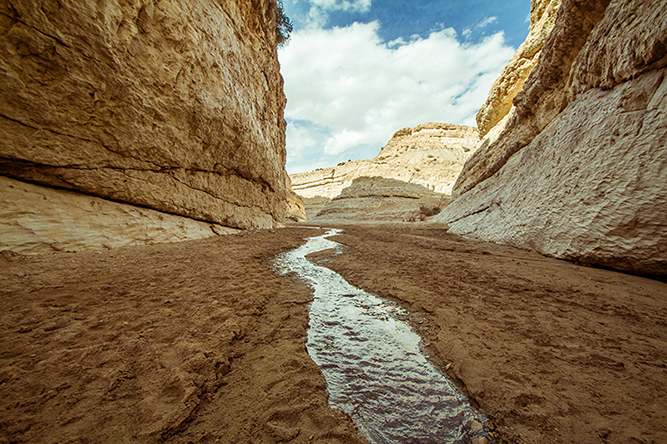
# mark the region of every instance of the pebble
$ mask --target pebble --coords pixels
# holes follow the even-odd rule
[[[476,420],[473,420],[469,422],[468,421],[467,426],[471,431],[476,432],[483,430],[483,426],[482,423]]]
[[[485,437],[480,437],[472,440],[472,444],[488,444],[489,442],[487,438]]]

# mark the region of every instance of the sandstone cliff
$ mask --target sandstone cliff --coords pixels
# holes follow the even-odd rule
[[[305,222],[307,219],[306,206],[302,198],[291,190],[287,190],[287,219],[296,222]]]
[[[535,0],[531,3],[530,28],[529,34],[524,42],[518,49],[499,77],[494,83],[487,99],[478,112],[476,119],[481,138],[485,136],[501,122],[510,112],[513,106],[512,100],[521,90],[525,81],[532,70],[536,66],[543,47],[554,26],[557,13],[561,0]]]
[[[0,0],[0,59],[2,80],[0,84],[0,175],[42,186],[72,191],[67,206],[85,205],[87,195],[232,228],[268,228],[284,222],[286,207],[284,128],[283,113],[285,102],[277,58],[273,9],[275,5],[271,0],[227,1],[202,0],[62,2],[55,0]],[[34,207],[33,218],[50,218],[50,208],[43,213]]]
[[[314,196],[316,197],[305,198],[303,199],[306,215],[306,220],[310,221],[314,219],[316,216],[324,207],[331,199],[321,196]]]
[[[628,0],[564,0],[559,9],[554,28],[544,46],[538,63],[514,100],[516,109],[496,141],[480,149],[466,165],[454,188],[455,200],[436,218],[449,224],[454,233],[538,250],[545,254],[640,273],[667,276],[667,111],[667,12],[661,0],[632,1]]]
[[[379,177],[361,177],[355,179],[351,185],[343,190],[340,195],[326,203],[312,220],[316,222],[342,223],[377,222],[414,222],[420,220],[424,220],[426,216],[431,216],[447,204],[450,199],[446,196],[432,191],[420,185],[412,183],[407,183],[394,179]]]
[[[477,148],[479,141],[477,129],[469,127],[442,123],[428,123],[411,128],[402,129],[396,132],[388,143],[374,159],[367,159],[348,162],[340,165],[311,172],[291,175],[292,189],[303,198],[311,198],[317,196],[332,198],[337,196],[357,178],[366,176],[392,178],[405,182],[419,184],[435,192],[449,194],[464,163]]]

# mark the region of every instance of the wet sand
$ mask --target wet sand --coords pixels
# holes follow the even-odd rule
[[[0,442],[73,443],[100,442],[363,443],[347,415],[329,409],[324,378],[305,350],[309,288],[292,277],[280,277],[270,270],[270,257],[297,246],[319,231],[295,227],[174,244],[121,248],[103,252],[67,253],[26,257],[5,252],[0,255],[0,404]],[[497,442],[576,443],[667,442],[667,283],[580,266],[520,250],[462,239],[437,229],[388,225],[380,227],[348,227],[334,239],[345,244],[344,254],[332,258],[324,252],[311,258],[336,270],[356,286],[403,304],[428,344],[431,355],[494,421]]]

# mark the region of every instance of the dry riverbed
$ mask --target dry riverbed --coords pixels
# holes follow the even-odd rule
[[[63,253],[27,257],[4,252],[0,257],[0,404],[0,442],[81,443],[91,442],[363,443],[347,415],[329,409],[324,379],[305,349],[310,289],[291,277],[279,277],[270,270],[270,257],[300,245],[304,237],[320,234],[315,230],[295,227],[174,244],[121,248],[103,252]],[[345,227],[345,232],[333,239],[345,244],[343,255],[318,254],[313,260],[326,264],[363,289],[400,302],[412,312],[412,320],[426,340],[432,356],[493,420],[499,442],[666,442],[667,433],[667,283],[580,266],[520,250],[462,239],[437,229],[388,225],[380,227]]]

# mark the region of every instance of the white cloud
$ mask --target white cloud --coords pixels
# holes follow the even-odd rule
[[[350,11],[365,12],[369,10],[371,6],[372,2],[371,0],[308,0],[312,5],[320,8],[324,10],[341,10]]]
[[[322,28],[328,22],[328,16],[330,12],[340,10],[350,12],[358,12],[362,13],[370,10],[372,4],[372,0],[308,0],[311,6],[307,15],[304,20],[304,27],[312,29]]]
[[[289,123],[287,138],[288,159],[305,161],[308,156],[342,156],[356,158],[351,151],[360,146],[373,146],[378,151],[397,129],[431,121],[475,125],[475,114],[484,101],[493,82],[515,50],[505,43],[502,33],[495,34],[476,44],[460,43],[455,31],[450,28],[432,32],[428,38],[413,37],[408,42],[401,39],[384,44],[378,35],[379,23],[367,24],[356,23],[346,28],[321,29],[307,28],[294,33],[289,44],[280,50],[279,54],[288,102],[285,115]]]
[[[494,24],[498,22],[497,18],[494,16],[490,17],[485,18],[482,22],[481,22],[476,25],[476,27],[480,28],[484,28],[492,24]]]

